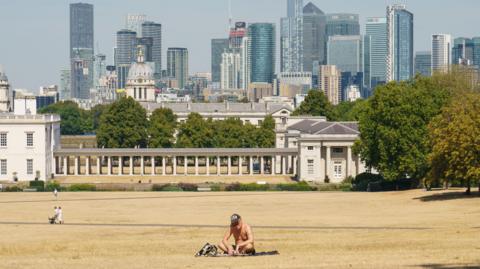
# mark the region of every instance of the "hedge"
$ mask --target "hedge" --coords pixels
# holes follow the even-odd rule
[[[74,192],[89,191],[96,191],[96,186],[91,184],[72,184],[72,185],[68,187],[68,191]]]
[[[45,185],[44,181],[39,181],[35,180],[37,181],[31,181],[29,182],[29,186],[31,189],[35,189],[39,192],[43,192],[45,189]]]

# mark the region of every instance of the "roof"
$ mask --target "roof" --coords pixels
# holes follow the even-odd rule
[[[279,104],[271,103],[267,104],[257,103],[155,103],[151,102],[149,103],[141,103],[142,106],[149,111],[152,111],[159,108],[167,108],[171,109],[175,113],[190,113],[194,112],[202,114],[203,113],[259,113],[272,114],[277,112],[283,109],[285,109],[291,112],[293,110],[291,106],[287,104]]]
[[[303,9],[303,13],[306,14],[324,15],[324,12],[317,7],[316,5],[311,2],[309,2]]]
[[[288,127],[288,130],[297,131],[307,134],[326,135],[356,135],[360,134],[358,126],[358,123],[354,122],[326,122],[311,120],[305,120]]]

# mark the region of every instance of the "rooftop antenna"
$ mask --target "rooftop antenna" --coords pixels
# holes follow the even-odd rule
[[[231,0],[229,0],[228,4],[229,14],[229,27],[228,25],[229,29],[228,28],[229,32],[232,27],[233,16],[232,15],[232,5]]]

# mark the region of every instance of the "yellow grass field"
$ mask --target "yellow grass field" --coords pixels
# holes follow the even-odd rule
[[[407,192],[383,193],[167,193],[60,193],[58,201],[54,201],[52,193],[0,193],[0,268],[34,268],[38,269],[69,268],[112,268],[116,269],[147,268],[429,268],[436,269],[459,268],[480,268],[480,197],[466,198],[453,192],[428,192],[416,190]],[[257,251],[279,250],[279,256],[222,258],[195,258],[193,254],[207,242],[216,243],[220,241],[232,212],[238,213],[253,226]],[[54,205],[62,205],[66,225],[47,225],[47,216],[52,215]]]

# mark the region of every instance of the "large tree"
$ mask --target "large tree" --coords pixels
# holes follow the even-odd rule
[[[100,125],[100,119],[103,113],[108,109],[109,105],[107,104],[100,104],[91,108],[90,112],[92,120],[92,127],[95,132],[99,127]]]
[[[328,100],[328,99],[322,91],[314,90],[310,90],[307,96],[300,106],[292,113],[296,116],[302,115],[317,116],[325,116],[329,120],[335,120],[335,115],[332,104]]]
[[[212,119],[204,120],[201,115],[197,113],[190,113],[187,119],[184,123],[180,124],[178,132],[177,139],[176,147],[181,148],[212,148],[214,145],[214,138],[213,140],[214,131],[212,127]]]
[[[441,114],[432,120],[429,126],[429,131],[432,147],[432,151],[430,155],[431,174],[433,178],[443,180],[447,186],[451,180],[457,183],[463,183],[467,188],[467,194],[470,194],[471,183],[479,182],[479,192],[480,190],[480,96],[478,93],[465,93],[457,96],[452,103],[444,108]]]
[[[61,101],[43,108],[39,110],[39,113],[46,114],[48,113],[59,114],[61,118],[61,135],[83,135],[88,133],[92,131],[92,119],[90,113],[80,108],[77,103],[70,101]]]
[[[173,148],[175,141],[175,131],[177,124],[177,117],[171,109],[165,108],[160,108],[155,110],[152,114],[149,119],[149,125],[148,130],[149,140],[148,145],[152,148]]]
[[[126,98],[124,97],[113,103],[103,114],[100,119],[100,126],[97,131],[97,142],[99,147],[114,148],[123,148],[146,147],[148,138],[147,133],[148,122],[145,109],[131,97]]]
[[[334,107],[333,111],[335,116],[334,116],[336,121],[358,121],[362,112],[366,105],[366,100],[362,99],[360,99],[353,102],[342,102]]]

